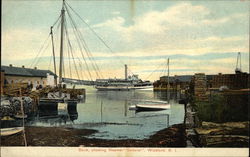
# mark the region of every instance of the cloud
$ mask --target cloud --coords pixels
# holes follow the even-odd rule
[[[115,11],[110,14],[116,15],[119,15],[121,13],[119,11]]]
[[[240,35],[227,36],[226,30],[229,29],[229,24],[238,22],[241,25],[245,20],[245,24],[247,24],[247,14],[241,13],[233,13],[225,17],[215,16],[210,16],[215,13],[202,5],[193,5],[187,2],[179,3],[162,11],[151,11],[139,16],[135,17],[132,24],[128,25],[125,24],[126,22],[125,18],[118,16],[101,23],[93,26],[105,37],[108,37],[111,44],[116,45],[120,43],[127,45],[126,47],[121,49],[121,51],[133,50],[145,52],[145,54],[153,52],[156,53],[162,51],[181,52],[185,51],[192,54],[224,51],[222,52],[238,51],[242,51],[246,52],[248,49],[248,37],[245,35],[240,34]],[[243,29],[247,29],[247,25],[243,25],[242,24]],[[113,46],[117,49],[120,49],[116,46]],[[232,27],[230,30],[234,31]],[[237,45],[233,43],[238,43]]]
[[[245,53],[249,52],[248,17],[246,13],[230,13],[226,16],[218,16],[214,10],[209,9],[203,5],[196,5],[186,2],[182,2],[166,8],[160,11],[153,10],[139,14],[132,19],[127,19],[121,15],[119,11],[111,12],[112,16],[104,22],[93,25],[92,27],[113,51],[112,53],[96,38],[94,38],[90,31],[85,28],[78,29],[83,31],[84,38],[103,74],[107,77],[115,77],[123,76],[123,64],[128,64],[130,69],[135,73],[138,73],[142,78],[146,78],[149,74],[162,64],[163,66],[167,57],[170,57],[171,69],[171,75],[192,74],[195,72],[203,72],[213,74],[220,72],[227,73],[232,73],[235,67],[236,55],[228,54],[229,53],[243,52]],[[48,36],[48,29],[34,29],[16,28],[3,31],[2,38],[2,60],[6,65],[11,64],[28,64],[34,59],[43,43],[42,43]],[[48,68],[48,59],[51,53],[51,46],[47,51],[43,52],[43,56],[48,56],[40,60],[40,67]],[[74,48],[74,55],[82,60],[81,53],[79,49]],[[248,68],[249,60],[242,59],[243,70]],[[161,71],[157,71],[153,79],[156,80]],[[94,68],[89,64],[91,73],[95,73]],[[73,35],[72,30],[69,30],[69,34]],[[77,62],[78,69],[80,70],[78,59]],[[72,43],[75,39],[71,37]],[[67,64],[66,71],[69,71]],[[86,66],[83,71],[86,73]],[[68,61],[66,57],[64,61]],[[76,74],[73,75],[76,79]],[[72,44],[74,46],[78,44]]]
[[[10,61],[16,61],[22,59],[27,59],[34,58],[37,54],[42,43],[41,44],[41,39],[45,39],[49,37],[48,31],[47,33],[46,33],[41,30],[37,29],[14,29],[3,32],[2,37],[2,57],[4,58],[3,62]]]
[[[237,21],[239,19],[246,19],[248,18],[248,14],[246,13],[235,13],[235,14],[225,17],[220,18],[216,18],[204,19],[200,22],[205,25],[216,26],[220,24],[222,24],[230,22],[235,20]]]

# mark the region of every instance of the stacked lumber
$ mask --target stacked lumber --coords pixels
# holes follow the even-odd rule
[[[66,94],[70,94],[70,98],[73,99],[77,99],[79,95],[85,95],[85,89],[76,89],[62,88],[54,87],[56,88],[46,87],[44,88],[39,90],[39,96],[42,97],[47,97],[48,95],[48,93],[52,93],[61,92]],[[34,95],[36,94],[34,93],[33,93]]]
[[[7,84],[5,88],[4,89],[4,95],[9,96],[15,97],[17,96],[24,95],[28,95],[31,91],[30,87],[29,89],[28,87],[28,83],[14,83],[12,84]]]
[[[249,137],[248,133],[249,129],[249,122],[236,122],[218,123],[206,122],[202,122],[202,124],[200,128],[195,128],[195,130],[199,137],[201,146],[209,147],[238,146],[247,146],[249,143]]]
[[[196,73],[194,76],[194,93],[196,100],[201,101],[207,101],[208,99],[207,95],[206,94],[206,80],[207,82],[206,77],[207,76],[203,73]]]

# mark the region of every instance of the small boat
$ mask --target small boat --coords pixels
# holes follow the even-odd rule
[[[136,110],[136,106],[134,105],[130,106],[129,105],[129,110]]]
[[[4,121],[7,120],[5,121],[15,120],[11,117],[9,116],[5,116],[0,120]]]
[[[157,111],[170,109],[170,104],[166,102],[160,101],[147,101],[144,103],[137,103],[139,104],[135,105],[136,107],[136,111]]]
[[[27,115],[25,113],[24,115],[20,114],[17,114],[13,116],[18,119],[27,118]]]
[[[24,127],[16,127],[12,128],[5,128],[1,129],[1,136],[7,136],[11,135],[16,134],[23,131],[24,129]]]

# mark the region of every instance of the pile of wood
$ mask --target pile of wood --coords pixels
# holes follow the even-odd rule
[[[208,96],[206,94],[206,88],[207,90],[206,83],[206,75],[203,73],[196,73],[194,76],[194,93],[196,100],[201,101],[206,101],[208,100]]]
[[[66,94],[70,94],[70,98],[73,99],[77,99],[79,95],[85,95],[85,89],[77,89],[61,88],[56,87],[54,88],[50,87],[46,87],[44,88],[39,90],[39,93],[40,97],[46,97],[48,96],[48,92],[49,93],[53,92],[51,93],[61,92]],[[34,93],[33,93],[34,95],[36,94]]]
[[[202,126],[200,128],[196,128],[195,130],[199,137],[201,146],[208,147],[244,147],[249,145],[249,133],[248,135],[249,129],[249,121],[245,122],[236,122],[218,123],[206,122],[202,122]]]
[[[7,84],[4,88],[4,95],[9,96],[15,97],[18,96],[25,95],[29,95],[31,91],[31,88],[28,88],[28,83],[14,83],[12,84]]]
[[[66,88],[50,87],[48,86],[44,88],[35,91],[31,91],[31,88],[29,88],[28,83],[16,83],[12,84],[8,84],[4,89],[4,95],[12,97],[21,96],[28,96],[32,98],[33,99],[37,100],[42,97],[47,97],[48,93],[53,92],[59,92],[59,91],[63,93],[70,94],[70,97],[73,99],[77,99],[79,95],[85,95],[85,89],[70,89]]]

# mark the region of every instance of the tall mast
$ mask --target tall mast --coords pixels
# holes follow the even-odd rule
[[[170,87],[169,80],[169,57],[167,61],[168,69],[168,78],[167,82],[168,80],[167,85],[167,100],[169,101],[170,96],[169,87]]]
[[[64,30],[65,14],[65,8],[64,10],[65,0],[63,0],[63,3],[61,13],[61,35],[60,50],[60,58],[59,73],[59,83],[61,86],[62,82],[62,74],[63,58],[63,46]]]
[[[125,80],[127,80],[127,65],[125,63]]]
[[[169,57],[167,61],[168,71],[168,87],[169,85]]]
[[[51,26],[51,32],[50,32],[52,43],[52,50],[53,54],[54,68],[54,72],[56,76],[56,68],[55,55],[54,47],[53,34],[53,30],[52,32],[53,26]],[[57,85],[57,79],[56,77],[55,81],[56,87]]]

